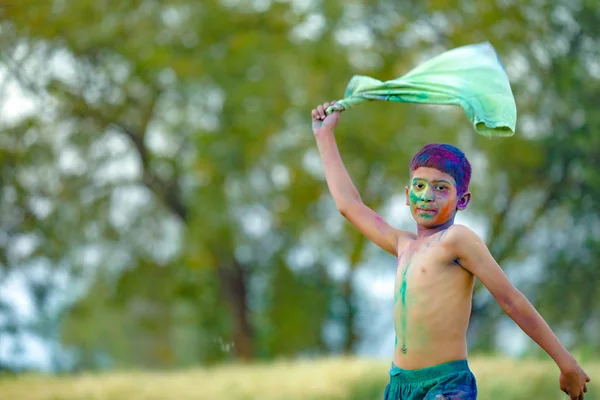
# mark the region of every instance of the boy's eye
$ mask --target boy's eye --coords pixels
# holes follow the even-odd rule
[[[442,191],[446,190],[446,186],[442,185],[438,185],[437,188],[437,190]]]
[[[420,189],[421,189],[425,186],[423,185],[425,184],[420,183],[416,184],[416,187]]]

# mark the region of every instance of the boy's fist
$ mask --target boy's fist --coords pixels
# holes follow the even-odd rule
[[[561,372],[559,381],[561,390],[570,396],[571,399],[576,400],[584,399],[584,393],[587,392],[587,383],[590,382],[590,378],[576,362],[573,367]]]
[[[313,133],[316,135],[319,130],[323,127],[326,127],[333,130],[337,125],[339,121],[340,115],[340,111],[335,111],[329,115],[326,115],[326,111],[328,107],[333,105],[337,102],[335,101],[324,103],[311,111],[312,121],[312,125]]]

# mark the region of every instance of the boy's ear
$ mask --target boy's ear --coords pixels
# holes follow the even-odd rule
[[[407,186],[406,185],[405,189],[406,205],[409,206],[410,206],[410,204],[409,197],[410,199],[409,191],[409,187]]]
[[[470,192],[466,192],[466,193],[462,195],[457,204],[457,209],[460,210],[464,210],[467,206],[470,201],[471,197],[471,193]]]

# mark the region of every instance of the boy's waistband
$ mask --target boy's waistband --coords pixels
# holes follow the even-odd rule
[[[397,367],[393,362],[389,371],[390,377],[394,377],[395,380],[399,380],[403,382],[415,382],[435,379],[459,372],[471,372],[467,360],[458,360],[416,370],[405,370]]]

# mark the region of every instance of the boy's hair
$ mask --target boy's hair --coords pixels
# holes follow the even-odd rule
[[[432,143],[424,146],[413,158],[410,163],[410,173],[420,167],[425,167],[434,168],[448,174],[453,177],[456,183],[458,198],[467,192],[471,176],[471,165],[462,151],[452,145]]]

